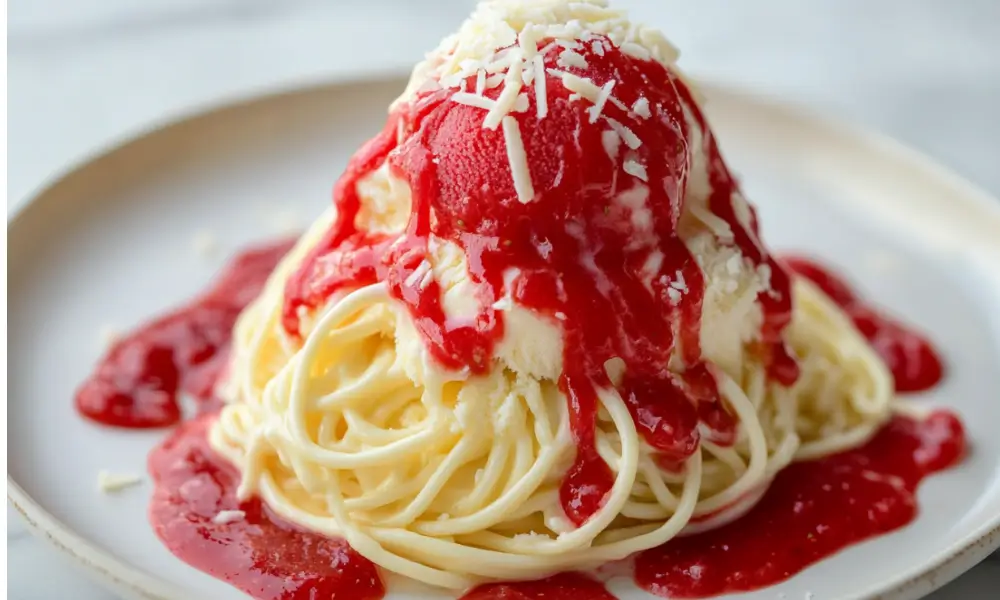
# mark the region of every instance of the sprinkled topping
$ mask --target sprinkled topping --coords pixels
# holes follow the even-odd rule
[[[430,279],[430,276],[432,272],[432,266],[430,262],[424,259],[411,274],[407,278],[405,282],[408,287],[419,287],[423,288]]]
[[[222,510],[213,517],[213,523],[218,524],[227,524],[243,520],[246,516],[244,511],[240,510]]]
[[[595,123],[600,115],[603,108],[606,103],[611,96],[612,90],[615,84],[615,80],[610,80],[603,86],[600,89],[599,95],[594,102],[594,106],[589,109],[589,123]]]
[[[674,279],[671,281],[670,286],[682,292],[687,290],[687,286],[682,270],[676,270]]]
[[[496,106],[496,101],[477,94],[474,94],[466,92],[457,92],[451,96],[451,100],[458,103],[488,110],[493,110]]]
[[[533,59],[535,90],[536,97],[537,115],[539,119],[543,119],[547,114],[547,89],[546,84],[545,69],[542,56],[536,55]]]
[[[531,59],[537,51],[537,44],[539,40],[539,35],[541,32],[537,29],[530,27],[525,27],[518,35],[518,44],[523,53],[524,59]]]
[[[641,60],[649,60],[651,57],[651,53],[644,47],[639,44],[631,42],[627,42],[621,45],[621,50],[626,54]]]
[[[583,98],[595,104],[601,93],[601,88],[596,85],[589,79],[567,72],[554,69],[548,69],[548,74],[561,78],[564,87],[574,93],[575,98]],[[570,99],[575,99],[572,95]]]
[[[522,71],[522,80],[523,84],[527,86],[532,84],[535,78],[534,58],[532,58],[530,62],[525,62],[525,67]]]
[[[622,139],[630,149],[635,150],[641,146],[642,142],[634,133],[631,129],[614,119],[610,118],[606,118],[607,121],[612,128]]]
[[[101,492],[107,494],[114,493],[133,486],[137,485],[143,481],[140,476],[132,474],[126,474],[112,473],[106,470],[101,470],[98,474],[98,486]]]
[[[651,114],[648,101],[645,97],[641,97],[636,100],[631,109],[632,112],[644,119],[649,118]]]
[[[632,158],[628,158],[624,162],[623,168],[625,172],[644,181],[648,181],[646,167]]]
[[[586,69],[588,66],[586,59],[581,55],[571,49],[565,49],[560,55],[557,64],[564,69],[574,68]]]
[[[527,155],[522,140],[519,126],[515,118],[507,116],[502,119],[502,127],[505,139],[508,159],[510,164],[515,188],[520,202],[525,203],[532,201],[535,195],[528,166]]]
[[[484,119],[483,124],[483,128],[495,129],[512,109],[523,84],[521,79],[522,65],[521,61],[517,60],[511,64],[504,81],[504,87],[496,101],[496,105],[490,110]]]
[[[486,71],[480,68],[477,72],[476,89],[475,94],[481,96],[486,88]]]

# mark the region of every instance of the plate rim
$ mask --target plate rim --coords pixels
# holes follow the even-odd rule
[[[29,210],[54,189],[95,162],[170,128],[242,106],[276,101],[283,97],[372,84],[385,84],[405,80],[406,73],[394,68],[332,79],[308,79],[229,94],[166,113],[145,125],[103,141],[39,183],[7,215],[8,234]],[[699,80],[699,85],[711,96],[727,96],[729,100],[779,113],[785,118],[838,134],[860,147],[922,171],[928,177],[960,191],[957,200],[1000,225],[1000,201],[980,186],[923,153],[880,132],[816,113],[803,106],[720,82]],[[98,547],[47,511],[7,473],[7,498],[33,534],[45,540],[66,556],[89,577],[121,594],[131,598],[166,600],[185,598],[186,594],[171,583],[127,563]],[[891,600],[910,600],[931,593],[970,569],[1000,547],[1000,515],[999,511],[960,539],[934,553],[926,562],[895,574],[867,592],[867,597]]]

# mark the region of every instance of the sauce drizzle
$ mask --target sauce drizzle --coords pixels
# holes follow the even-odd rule
[[[575,524],[582,524],[599,509],[615,478],[594,447],[599,388],[610,386],[604,363],[618,357],[626,364],[629,407],[634,417],[650,425],[662,411],[659,392],[668,391],[681,416],[669,426],[641,427],[643,435],[673,460],[681,463],[698,447],[699,421],[719,445],[735,440],[735,419],[719,394],[710,368],[701,357],[700,340],[704,274],[678,233],[693,151],[706,153],[712,193],[708,208],[734,233],[732,242],[755,267],[770,269],[771,292],[760,295],[764,316],[759,347],[773,377],[786,384],[796,380],[798,369],[779,336],[792,315],[789,277],[758,240],[756,215],[738,216],[743,200],[692,95],[682,80],[656,61],[634,58],[607,42],[603,53],[579,48],[587,67],[565,69],[600,86],[613,82],[616,101],[603,106],[601,119],[591,123],[590,104],[571,97],[558,76],[547,73],[548,115],[537,119],[533,86],[525,89],[527,111],[511,113],[521,132],[536,196],[523,204],[515,191],[503,131],[483,128],[483,109],[451,101],[452,90],[426,91],[392,113],[384,130],[357,153],[333,191],[339,217],[286,284],[283,323],[289,334],[298,335],[301,308],[316,309],[335,292],[385,281],[392,296],[406,305],[431,354],[444,366],[481,373],[493,367],[494,349],[504,334],[504,314],[493,306],[508,293],[517,303],[561,324],[564,350],[560,387],[568,401],[577,456],[559,488],[564,511]],[[406,230],[398,235],[370,233],[355,224],[362,204],[357,182],[384,164],[410,186],[412,207]],[[418,273],[431,256],[431,239],[453,242],[465,252],[470,280],[478,287],[480,312],[474,318],[457,323],[444,315],[439,282]],[[607,135],[615,130],[611,119],[642,143],[624,140],[608,151]],[[672,354],[682,357],[684,375],[676,377],[663,372]],[[626,109],[644,97],[651,113],[645,119]],[[622,160],[643,164],[645,180],[624,171]],[[543,57],[555,69],[561,49],[555,44]],[[699,128],[704,147],[691,149],[692,127]],[[495,101],[501,90],[494,87],[484,94]],[[512,271],[518,274],[509,285],[503,277]]]

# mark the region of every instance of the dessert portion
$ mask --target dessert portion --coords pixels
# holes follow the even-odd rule
[[[148,457],[155,488],[148,514],[158,537],[180,559],[262,600],[341,596],[375,600],[385,595],[387,573],[466,592],[464,598],[549,597],[604,600],[612,596],[587,569],[630,556],[637,586],[665,597],[697,597],[752,589],[781,581],[852,543],[902,527],[916,517],[916,488],[924,477],[959,462],[965,450],[963,426],[954,414],[896,403],[893,394],[930,388],[944,375],[943,363],[928,340],[868,303],[837,275],[806,258],[776,259],[762,241],[760,221],[725,163],[694,88],[675,66],[676,52],[662,36],[598,1],[486,1],[416,69],[380,133],[356,152],[334,189],[333,204],[297,242],[276,242],[238,254],[203,295],[117,340],[75,395],[78,412],[95,422],[128,429],[178,425]],[[197,417],[184,422],[181,395],[193,399]]]
[[[890,418],[892,375],[842,310],[807,280],[794,280],[761,241],[759,221],[726,164],[700,106],[697,92],[675,66],[676,51],[662,36],[598,2],[486,2],[414,70],[409,86],[391,108],[384,129],[356,153],[334,190],[333,206],[299,241],[237,321],[228,373],[219,388],[227,403],[207,434],[212,448],[239,470],[241,499],[257,496],[280,518],[320,534],[345,538],[353,549],[384,569],[437,586],[463,589],[482,581],[536,578],[611,561],[735,519],[755,504],[777,473],[796,460],[819,457],[863,444]]]

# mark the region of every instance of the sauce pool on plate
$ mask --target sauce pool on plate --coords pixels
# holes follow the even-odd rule
[[[284,240],[248,250],[233,259],[219,275],[212,286],[187,305],[136,329],[113,344],[91,375],[78,389],[75,400],[77,410],[87,418],[106,425],[128,428],[154,428],[177,424],[182,418],[177,395],[184,392],[199,402],[201,408],[210,410],[214,405],[213,388],[225,367],[234,324],[242,309],[260,293],[268,276],[295,241]]]
[[[149,508],[149,517],[157,534],[170,551],[187,563],[238,588],[259,600],[296,600],[317,599],[376,600],[384,596],[384,588],[377,567],[352,549],[346,541],[309,532],[281,520],[257,497],[240,503],[236,495],[240,474],[212,450],[206,438],[207,430],[216,413],[207,413],[176,428],[167,439],[150,454],[147,466],[156,486]],[[219,520],[220,513],[231,517]]]
[[[614,596],[608,591],[602,583],[586,575],[571,572],[562,573],[536,581],[506,582],[481,585],[462,596],[460,600],[615,600]]]
[[[672,598],[699,598],[760,588],[786,580],[807,567],[850,545],[897,529],[913,521],[918,511],[915,489],[924,477],[958,463],[965,449],[964,429],[956,416],[943,410],[921,420],[897,416],[863,447],[815,460],[793,464],[779,472],[758,505],[736,521],[705,533],[675,539],[660,547],[642,552],[636,557],[635,582],[651,593]]]

